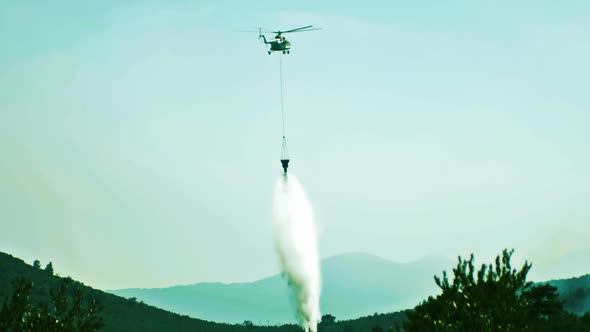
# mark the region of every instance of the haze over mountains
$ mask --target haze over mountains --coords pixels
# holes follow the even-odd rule
[[[552,263],[545,266],[540,266],[536,267],[538,273],[546,279],[549,278],[555,279],[556,278],[567,278],[586,274],[590,272],[590,247],[577,250],[568,253],[555,259]]]
[[[431,257],[414,262],[404,263],[395,263],[372,255],[361,253],[348,253],[321,260],[322,284],[321,312],[333,314],[339,319],[351,319],[379,312],[391,312],[413,307],[428,296],[434,294],[438,291],[432,276],[453,268],[454,262],[444,258]],[[209,320],[233,323],[240,323],[247,319],[256,322],[284,323],[295,321],[290,303],[286,282],[280,274],[253,282],[228,284],[216,283],[203,283],[165,288],[109,290],[114,294],[129,298],[134,297],[146,303],[178,313]]]
[[[127,299],[92,288],[76,281],[72,281],[83,289],[81,290],[88,295],[96,297],[102,308],[99,314],[104,320],[104,327],[99,330],[108,332],[135,331],[148,332],[173,331],[184,332],[182,331],[233,332],[246,331],[301,332],[300,327],[294,324],[277,326],[275,325],[267,326],[266,321],[247,326],[241,322],[237,324],[230,324],[219,322],[212,322],[173,313],[140,302],[135,299]],[[48,303],[50,299],[50,292],[63,278],[45,270],[26,263],[21,259],[2,252],[0,252],[0,307],[4,306],[14,290],[13,285],[16,278],[24,278],[33,282],[31,301],[35,303],[42,302]],[[391,326],[395,324],[401,325],[406,318],[406,314],[402,312],[382,313],[346,321],[340,321],[323,330],[327,332],[346,331],[368,331],[377,326]]]
[[[412,308],[430,295],[438,294],[439,290],[433,279],[433,275],[441,275],[443,270],[450,273],[456,264],[455,260],[439,257],[428,257],[414,262],[398,263],[365,253],[346,253],[321,260],[322,283],[321,314],[329,313],[340,319],[352,319],[373,314],[374,312],[385,313]],[[107,291],[128,298],[134,297],[148,304],[177,313],[208,320],[232,323],[240,323],[246,320],[264,324],[289,323],[295,322],[293,311],[285,279],[280,274],[256,281],[244,283],[202,283],[164,288],[149,288],[145,289],[133,288]],[[550,281],[565,292],[569,292],[560,281]],[[580,279],[584,285],[590,283],[590,275]],[[586,306],[582,302],[580,310],[585,310]],[[579,311],[572,307],[573,312]],[[582,294],[585,299],[587,294]]]
[[[96,295],[103,308],[101,313],[105,321],[104,331],[193,331],[197,330],[218,331],[266,330],[292,332],[300,330],[296,325],[281,326],[267,325],[277,317],[292,321],[285,284],[279,275],[251,283],[233,284],[214,283],[172,287],[163,289],[123,290],[114,292],[142,292],[153,297],[151,303],[158,300],[162,303],[175,301],[193,311],[189,315],[195,315],[199,318],[219,312],[217,317],[234,315],[235,326],[224,323],[215,323],[176,314],[141,303],[140,299],[127,299],[82,285],[85,291]],[[426,294],[415,301],[411,299],[419,293],[438,292],[431,277],[441,271],[428,272],[436,265],[445,264],[445,260],[431,258],[412,263],[394,263],[374,256],[363,254],[346,254],[326,259],[322,263],[325,281],[325,291],[322,307],[323,312],[335,315],[340,322],[326,331],[366,331],[375,326],[389,326],[402,323],[406,318],[405,310],[394,312],[395,303],[413,303],[404,307],[410,310],[415,303],[424,300]],[[16,277],[24,277],[33,282],[32,300],[37,301],[47,301],[50,288],[56,284],[61,278],[46,270],[34,267],[17,258],[0,252],[0,304],[6,300],[12,291],[12,284]],[[590,273],[579,277],[547,281],[558,288],[560,299],[564,304],[564,309],[580,317],[590,310]],[[346,320],[346,313],[356,310],[366,312],[365,317]],[[249,320],[260,326],[250,328],[240,323]],[[251,317],[241,321],[239,315]],[[389,303],[393,297],[395,301],[392,305],[382,303]],[[375,311],[386,314],[373,315]],[[393,275],[388,275],[392,271],[398,271]]]

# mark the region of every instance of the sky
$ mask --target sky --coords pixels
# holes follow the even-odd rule
[[[507,247],[516,249],[517,256],[534,262],[532,275],[540,278],[567,277],[590,272],[590,209],[590,98],[589,2],[583,1],[554,2],[550,1],[382,1],[360,2],[328,1],[110,1],[83,3],[76,1],[11,1],[0,5],[0,250],[27,260],[52,261],[56,271],[98,288],[157,287],[206,281],[237,282],[255,280],[278,272],[270,224],[273,185],[280,173],[281,123],[278,54],[267,55],[256,34],[235,32],[260,26],[274,30],[313,25],[323,30],[287,35],[292,44],[291,54],[282,56],[286,134],[291,160],[289,171],[298,175],[314,205],[319,231],[319,247],[322,258],[345,252],[364,252],[401,262],[432,256],[454,257],[473,253],[484,261]]]

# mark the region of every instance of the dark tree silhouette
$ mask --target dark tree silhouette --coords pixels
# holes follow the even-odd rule
[[[377,325],[378,326],[373,326],[371,330],[371,332],[383,332],[383,328],[382,327]]]
[[[41,268],[41,264],[39,260],[35,260],[33,263],[33,267],[40,269]]]
[[[21,277],[19,277],[12,281],[13,287],[13,292],[10,298],[4,302],[0,311],[0,331],[25,331],[25,321],[31,312],[31,307],[29,301],[29,296],[32,286],[32,282]]]
[[[345,325],[343,329],[343,332],[353,332],[354,330],[354,328],[350,325]]]
[[[495,264],[483,265],[476,273],[472,254],[469,260],[464,260],[459,256],[457,266],[453,270],[453,281],[449,282],[448,275],[444,271],[442,278],[435,276],[435,282],[441,289],[443,293],[435,297],[430,297],[424,302],[416,307],[414,311],[408,313],[408,320],[405,325],[406,331],[529,331],[536,320],[547,320],[562,311],[561,303],[557,300],[556,288],[547,285],[532,287],[532,283],[525,280],[532,265],[527,262],[518,270],[513,268],[510,261],[514,250],[505,250],[495,258]]]
[[[45,270],[46,271],[47,271],[52,274],[54,273],[53,265],[52,262],[50,262],[46,265]]]
[[[13,292],[9,300],[4,303],[0,312],[0,331],[39,331],[68,332],[72,331],[89,332],[97,330],[104,325],[102,319],[99,315],[100,308],[95,298],[83,293],[82,287],[70,278],[62,278],[55,289],[50,290],[50,302],[33,305],[29,302],[29,296],[33,283],[25,278],[17,278],[13,283]]]
[[[336,317],[330,314],[326,314],[322,316],[320,324],[325,325],[331,325],[335,323],[336,321]]]
[[[549,320],[559,315],[563,309],[563,305],[558,298],[557,288],[548,284],[533,287],[529,290],[522,293],[521,299],[523,300],[523,304],[528,307],[528,315],[530,319],[537,320]]]
[[[253,329],[254,327],[254,326],[253,322],[249,320],[245,320],[243,323],[243,326],[247,327],[245,328]]]

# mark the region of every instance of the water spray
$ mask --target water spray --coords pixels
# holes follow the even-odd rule
[[[321,283],[316,230],[312,207],[301,185],[295,176],[284,174],[276,181],[273,211],[273,230],[276,250],[279,258],[280,266],[290,288],[297,320],[304,330],[308,332],[316,332],[320,316],[319,304]]]

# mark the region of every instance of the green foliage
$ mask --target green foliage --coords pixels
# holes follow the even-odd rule
[[[563,311],[563,306],[558,297],[557,288],[548,284],[542,284],[544,285],[534,286],[529,290],[522,293],[521,297],[522,303],[528,310],[527,316],[533,320],[548,320],[556,317]]]
[[[104,332],[138,331],[145,332],[158,332],[162,331],[189,332],[199,331],[216,332],[232,332],[247,331],[243,325],[210,322],[170,312],[140,302],[132,302],[124,298],[93,289],[73,280],[66,293],[72,297],[74,293],[74,288],[80,287],[86,299],[96,298],[101,305],[100,315],[104,320],[104,326],[98,330]],[[59,298],[60,286],[63,278],[53,275],[42,269],[37,269],[21,260],[10,255],[0,252],[0,310],[2,307],[2,303],[6,303],[4,312],[16,312],[13,316],[18,316],[18,312],[22,312],[26,310],[14,310],[20,305],[11,305],[11,303],[27,304],[33,308],[38,308],[45,306],[50,314],[54,308],[50,290]],[[300,328],[294,325],[285,325],[283,326],[254,326],[254,330],[290,332],[301,332]],[[33,282],[25,284],[18,283],[20,291],[15,291],[14,284],[19,275]],[[27,331],[27,329],[0,327],[0,332]],[[29,294],[27,301],[21,301],[21,294]],[[33,329],[42,332],[56,330]],[[28,284],[32,284],[31,288],[27,290]],[[84,301],[86,306],[89,301]]]
[[[33,263],[33,267],[39,269],[41,268],[41,264],[39,260],[35,260]]]
[[[88,332],[95,331],[103,326],[102,319],[99,315],[99,306],[95,299],[86,297],[81,288],[70,278],[62,278],[57,288],[50,290],[51,302],[32,305],[28,299],[33,285],[31,281],[21,277],[16,279],[13,284],[13,293],[9,301],[4,303],[0,312],[0,331],[37,331],[68,332],[73,331]]]
[[[495,265],[482,265],[479,271],[475,271],[473,254],[468,261],[459,257],[457,266],[453,271],[453,283],[449,281],[445,270],[442,279],[435,275],[435,281],[443,293],[435,298],[429,297],[427,301],[416,307],[414,312],[410,313],[406,328],[409,331],[521,331],[526,324],[526,320],[521,311],[518,294],[529,288],[532,284],[526,281],[526,276],[532,266],[526,262],[520,270],[513,269],[510,262],[513,251],[504,250],[501,256],[496,256]]]
[[[381,326],[377,325],[378,326],[373,326],[371,330],[371,332],[383,332],[383,328]]]
[[[336,317],[330,314],[324,314],[321,319],[321,320],[320,324],[325,325],[331,325],[335,323],[336,321]]]
[[[4,302],[0,311],[0,331],[18,331],[23,330],[23,322],[26,321],[31,313],[30,309],[29,296],[32,285],[33,283],[21,277],[19,277],[13,281],[13,292],[9,299]]]
[[[373,314],[360,318],[349,320],[341,320],[331,324],[324,324],[320,323],[318,327],[318,332],[367,332],[372,331],[375,327],[377,330],[381,327],[381,331],[396,332],[401,330],[397,327],[401,325],[406,318],[406,312],[394,312],[396,313],[382,314]],[[278,332],[283,331],[279,328]]]
[[[533,285],[525,279],[532,266],[527,262],[519,269],[513,268],[510,261],[514,250],[505,250],[495,258],[495,264],[484,265],[476,272],[473,254],[468,261],[459,257],[457,266],[453,270],[453,281],[450,282],[445,271],[442,278],[435,276],[435,282],[443,292],[436,297],[430,297],[408,314],[408,319],[404,325],[406,331],[531,331],[576,330],[583,327],[581,320],[563,310],[562,304],[558,298],[557,288],[550,285]]]
[[[51,274],[55,273],[54,272],[54,270],[52,262],[50,262],[46,265],[45,270],[45,271],[49,272]]]
[[[81,287],[85,298],[97,298],[102,306],[101,315],[104,319],[104,326],[99,330],[104,332],[133,331],[149,332],[154,331],[193,331],[232,332],[252,330],[258,331],[301,332],[297,325],[266,326],[243,324],[228,324],[209,322],[170,312],[148,305],[137,299],[137,302],[93,289],[71,279],[66,292],[60,288],[62,279],[41,269],[35,268],[21,260],[0,252],[0,303],[5,303],[0,309],[0,331],[29,331],[20,327],[8,326],[7,322],[15,323],[15,319],[4,319],[4,317],[23,317],[23,313],[32,311],[32,308],[46,308],[48,313],[53,313],[56,307],[54,298],[60,299],[60,294],[68,294],[69,299],[75,298],[74,287]],[[555,292],[550,286],[537,289],[531,285],[526,290],[516,293],[517,303],[523,304],[519,311],[529,323],[528,327],[525,331],[564,331],[573,332],[590,331],[590,313],[578,317],[561,310],[556,313]],[[374,314],[351,320],[341,320],[332,324],[320,324],[318,332],[366,332],[378,327],[387,332],[402,331],[398,328],[407,320],[407,316],[414,314],[410,310],[386,314]],[[579,303],[584,299],[585,291],[576,291],[581,287],[586,288],[590,276],[559,281],[550,281],[551,285],[565,290],[566,298],[569,293]],[[461,261],[464,266],[463,284],[469,285],[469,261]],[[24,276],[33,282],[16,282],[17,276]],[[477,272],[473,268],[473,283],[477,284]],[[73,301],[68,300],[68,308],[76,307]],[[485,303],[484,299],[466,303]],[[473,294],[477,294],[477,287],[471,286]],[[497,283],[504,279],[491,277]],[[432,331],[428,328],[409,330]],[[439,283],[444,284],[444,278],[440,278]],[[87,309],[87,300],[82,307]],[[415,283],[409,287],[418,287]],[[486,275],[490,266],[486,267]],[[570,286],[571,280],[576,282]],[[567,303],[567,299],[559,298]],[[496,271],[495,265],[491,270]],[[448,288],[453,289],[449,283]]]

